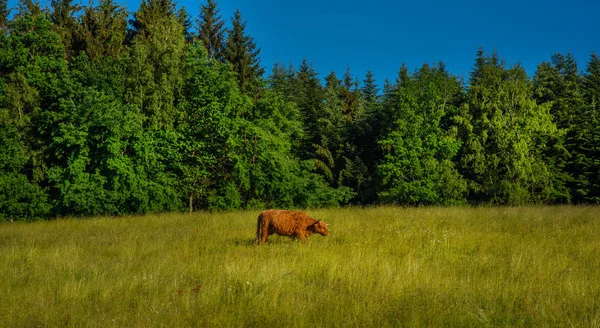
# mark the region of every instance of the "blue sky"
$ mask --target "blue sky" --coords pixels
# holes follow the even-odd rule
[[[438,0],[410,1],[375,0],[369,1],[345,0],[220,0],[221,13],[227,17],[238,7],[248,22],[246,27],[262,50],[262,63],[269,67],[275,61],[298,64],[305,56],[323,77],[333,70],[341,76],[348,65],[362,81],[367,69],[373,70],[380,87],[386,76],[394,80],[402,62],[406,63],[410,70],[418,69],[424,62],[444,61],[448,69],[455,74],[467,77],[473,65],[478,47],[482,45],[487,53],[496,49],[509,66],[520,62],[532,76],[538,64],[549,59],[554,52],[571,52],[575,55],[583,69],[592,51],[600,52],[600,0],[575,1],[442,1]],[[191,12],[193,6],[184,3]]]
[[[467,77],[473,65],[478,47],[482,45],[487,53],[496,49],[507,65],[522,64],[529,75],[533,75],[538,64],[549,60],[552,53],[573,53],[578,60],[580,69],[584,69],[592,51],[600,54],[600,0],[542,1],[509,0],[501,1],[453,1],[431,0],[422,1],[362,0],[219,0],[221,15],[228,20],[238,8],[247,22],[247,30],[261,49],[261,62],[269,74],[274,62],[298,65],[304,57],[310,60],[322,79],[332,70],[341,76],[348,65],[361,82],[368,68],[373,71],[380,87],[386,77],[394,80],[401,64],[405,62],[411,71],[420,67],[424,62],[433,63],[441,60],[452,73]],[[197,17],[200,5],[206,1],[180,0],[177,4],[185,6],[192,17]],[[140,0],[117,0],[131,11],[137,10]]]

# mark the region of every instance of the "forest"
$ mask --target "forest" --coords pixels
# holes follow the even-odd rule
[[[332,72],[321,78],[307,59],[295,64],[274,64],[270,73],[260,63],[260,48],[247,30],[242,13],[221,13],[216,0],[203,1],[198,17],[193,17],[171,0],[144,0],[132,14],[113,0],[102,0],[83,7],[72,0],[53,0],[44,8],[34,0],[21,0],[16,8],[8,9],[8,0],[0,0],[0,221],[34,220],[68,216],[75,217],[184,211],[384,205],[420,206],[562,204],[598,204],[600,200],[600,58],[593,52],[581,68],[571,53],[553,55],[530,76],[519,64],[508,65],[496,51],[477,50],[468,80],[450,73],[442,61],[411,69],[400,62],[396,79],[378,84],[370,71],[363,77],[354,76],[349,67],[341,77]]]

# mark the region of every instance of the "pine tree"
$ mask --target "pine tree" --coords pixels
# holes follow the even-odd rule
[[[295,96],[296,91],[294,87],[296,76],[296,72],[295,68],[291,63],[286,69],[282,63],[274,63],[271,74],[268,79],[267,84],[270,89],[284,96],[285,99],[289,101],[293,101]]]
[[[342,87],[339,92],[342,103],[342,111],[346,118],[349,123],[353,122],[356,118],[362,114],[362,105],[360,99],[360,91],[358,87],[358,81],[353,78],[350,67],[347,67],[342,80]]]
[[[9,19],[8,19],[11,10],[8,7],[8,0],[0,0],[0,30],[6,31],[8,24]]]
[[[182,6],[177,12],[177,17],[179,22],[183,28],[183,32],[186,42],[187,43],[188,43],[192,42],[194,38],[193,34],[191,30],[192,26],[192,22],[186,9]]]
[[[390,124],[393,118],[393,113],[397,103],[397,90],[398,86],[390,81],[390,80],[387,76],[384,81],[381,99],[381,117],[384,118],[380,123],[381,127],[379,130],[380,135],[387,133]]]
[[[322,108],[324,101],[324,91],[318,76],[318,74],[305,58],[296,72],[293,86],[294,92],[293,96],[291,100],[296,103],[300,112],[302,118],[304,134],[302,139],[297,149],[297,154],[302,160],[314,159],[314,144],[319,144],[320,140],[320,136],[317,131],[317,126],[319,118],[323,110]]]
[[[236,10],[232,19],[232,27],[229,31],[227,40],[225,45],[224,56],[225,60],[230,63],[237,74],[238,85],[243,93],[255,93],[258,85],[258,80],[264,75],[264,68],[261,67],[259,58],[260,48],[257,49],[252,37],[245,34],[246,23],[242,18],[240,11]]]
[[[219,14],[219,10],[217,2],[214,0],[208,0],[206,4],[201,5],[201,10],[199,15],[199,19],[196,19],[198,30],[198,36],[207,51],[209,58],[216,59],[220,61],[224,61],[225,31],[224,22]]]
[[[581,132],[581,137],[578,149],[583,155],[577,163],[576,169],[581,172],[584,179],[580,179],[578,190],[583,190],[583,198],[582,202],[596,204],[600,203],[600,58],[594,53],[592,53],[585,72],[583,76],[583,91],[585,99],[585,108],[583,112],[584,119],[580,120],[581,126],[576,127]]]
[[[595,106],[600,106],[600,57],[596,53],[592,53],[586,69],[586,73],[583,79],[583,86],[585,90],[587,103],[590,104],[595,104]]]
[[[79,29],[81,44],[79,47],[92,60],[101,59],[106,57],[115,58],[119,56],[122,52],[127,34],[127,13],[125,9],[114,2],[114,0],[100,0],[97,6],[93,7],[91,4],[83,8],[84,13],[81,17],[81,25]]]
[[[172,0],[142,0],[139,6],[138,11],[133,14],[133,19],[130,19],[131,28],[128,32],[128,41],[131,42],[136,35],[143,34],[143,38],[148,38],[149,34],[156,33],[156,27],[157,23],[173,19],[177,20],[180,26],[179,20],[177,18],[175,4]]]
[[[185,50],[185,39],[182,26],[175,12],[175,5],[169,0],[145,0],[141,3],[139,11],[134,14],[133,26],[135,28],[129,49],[129,61],[125,78],[127,82],[126,101],[140,110],[147,118],[146,126],[152,130],[167,129],[173,128],[179,116],[178,111],[178,103],[182,100],[181,93],[182,88]]]
[[[42,13],[43,12],[40,4],[38,0],[19,0],[17,16],[23,16],[25,15],[36,16]]]
[[[564,104],[564,100],[559,100],[564,86],[564,79],[560,72],[556,60],[554,63],[544,62],[539,65],[533,78],[534,88],[534,97],[539,105],[544,105],[551,106],[551,113],[553,116],[553,121],[557,126],[558,131],[557,135],[546,140],[543,149],[544,160],[548,165],[551,183],[553,187],[551,195],[549,195],[550,201],[561,203],[569,203],[572,199],[569,185],[573,180],[567,169],[567,165],[569,160],[569,152],[565,147],[566,134],[570,130],[571,126],[565,119],[572,120],[572,115],[566,113],[561,103]],[[554,55],[553,59],[563,58],[562,56]]]
[[[379,146],[378,141],[381,136],[383,126],[388,118],[384,117],[382,103],[379,98],[378,90],[373,73],[368,69],[360,93],[361,101],[364,107],[364,113],[354,123],[349,134],[349,142],[353,147],[355,153],[354,158],[350,166],[354,172],[352,175],[352,182],[348,181],[347,184],[353,187],[358,192],[356,202],[362,204],[373,203],[376,198],[374,178],[376,175],[376,169],[383,155]],[[389,80],[386,81],[385,88],[390,89]]]
[[[340,92],[342,88],[341,82],[337,77],[333,71],[325,79],[326,83],[324,91],[324,101],[321,112],[317,114],[315,131],[316,137],[314,145],[315,152],[314,153],[318,169],[322,172],[332,186],[339,186],[343,184],[343,170],[345,165],[344,156],[344,144],[345,142],[343,133],[345,128],[345,118],[342,112],[342,100],[340,96]]]
[[[364,99],[366,103],[373,104],[377,103],[378,93],[378,89],[375,80],[374,75],[371,70],[367,70],[365,78],[363,81],[363,86],[361,89],[362,98]]]
[[[73,3],[73,0],[52,0],[51,5],[52,9],[50,13],[50,18],[57,33],[61,38],[65,47],[67,59],[77,55],[76,51],[77,51],[76,47],[78,42],[78,34],[77,30],[78,24],[75,14],[81,10],[80,6]]]
[[[588,122],[585,100],[576,60],[569,52],[566,56],[561,54],[554,54],[549,63],[541,63],[534,79],[536,90],[536,98],[538,103],[550,106],[550,111],[560,133],[556,139],[550,139],[546,147],[546,153],[552,175],[555,192],[555,198],[560,202],[573,202],[577,203],[586,202],[586,196],[589,192],[587,188],[588,183],[587,178],[582,171],[582,167],[587,160],[587,154],[583,147],[585,126]]]

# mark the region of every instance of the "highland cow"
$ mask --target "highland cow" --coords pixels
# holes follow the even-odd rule
[[[256,237],[255,241],[257,245],[266,243],[269,235],[276,233],[283,236],[289,236],[293,238],[299,237],[304,243],[312,232],[318,233],[324,236],[328,236],[328,225],[321,220],[317,220],[310,217],[306,214],[300,211],[278,210],[265,210],[260,213],[258,217]]]

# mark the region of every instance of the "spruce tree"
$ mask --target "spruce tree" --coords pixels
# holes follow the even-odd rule
[[[374,76],[371,70],[367,70],[365,78],[363,81],[363,85],[361,89],[362,98],[364,99],[366,103],[373,104],[377,103],[378,90]]]
[[[228,32],[228,37],[225,45],[224,54],[225,60],[233,66],[233,70],[237,73],[238,84],[242,92],[247,93],[255,93],[258,85],[258,80],[262,78],[265,69],[260,66],[260,61],[259,56],[260,52],[260,48],[256,48],[253,38],[245,33],[246,23],[242,18],[240,11],[236,10],[232,19],[232,27]]]
[[[583,80],[583,86],[585,91],[586,99],[588,104],[595,104],[595,106],[600,106],[600,57],[596,53],[592,53],[589,60]]]
[[[75,15],[82,8],[78,5],[73,3],[73,0],[51,0],[51,7],[50,18],[57,33],[61,38],[65,47],[67,59],[77,55],[78,33],[77,29],[78,25]]]
[[[394,108],[396,107],[397,99],[397,84],[391,82],[387,76],[383,84],[381,100],[381,117],[385,118],[380,122],[381,126],[379,130],[380,135],[384,134],[387,132],[393,117]]]
[[[6,30],[8,26],[8,16],[10,15],[10,11],[11,11],[8,7],[8,0],[0,0],[0,30],[2,30],[6,31]]]
[[[193,34],[191,30],[192,26],[192,22],[186,9],[182,6],[177,12],[177,17],[179,21],[179,22],[183,28],[183,33],[185,37],[186,43],[188,43],[192,42],[194,38]]]
[[[587,160],[587,152],[583,149],[585,128],[588,123],[584,94],[576,60],[572,54],[568,53],[567,55],[555,54],[551,57],[551,61],[540,64],[534,78],[534,83],[536,90],[536,98],[539,104],[550,106],[550,112],[559,131],[557,138],[549,139],[545,151],[552,177],[554,189],[554,196],[558,202],[573,202],[577,203],[586,202],[587,188],[588,181],[586,175],[582,172],[582,167]]]
[[[32,16],[36,16],[42,13],[43,11],[40,4],[39,0],[19,0],[17,15],[18,16],[28,15]]]
[[[585,108],[583,111],[583,119],[580,121],[582,125],[576,128],[581,131],[581,137],[578,149],[581,154],[577,162],[576,169],[582,173],[582,178],[579,182],[578,190],[582,191],[583,197],[582,202],[596,204],[600,203],[600,58],[594,53],[592,53],[585,72],[583,76],[583,91],[585,99]]]
[[[293,88],[295,91],[292,99],[297,105],[302,118],[304,133],[303,137],[297,150],[297,155],[303,160],[314,159],[314,144],[319,144],[320,138],[317,127],[318,121],[323,110],[322,108],[324,101],[324,91],[317,73],[309,62],[304,58],[295,75],[294,84]]]
[[[342,112],[346,117],[347,121],[350,123],[354,121],[357,117],[362,114],[362,104],[360,100],[360,91],[358,87],[358,81],[353,78],[350,67],[347,67],[345,71],[344,75],[342,79],[342,87],[340,90],[340,96],[342,103]]]
[[[317,166],[324,174],[328,179],[332,186],[341,186],[344,182],[344,171],[346,162],[345,157],[345,139],[344,131],[346,127],[346,119],[342,111],[342,100],[339,93],[342,89],[341,81],[337,77],[333,71],[325,79],[326,83],[324,91],[324,102],[321,113],[318,113],[317,119],[316,132],[318,136],[314,145],[315,149],[315,157],[317,161]]]
[[[81,25],[79,29],[81,43],[79,47],[85,52],[90,59],[95,60],[100,60],[107,57],[114,58],[118,57],[124,50],[124,45],[127,33],[127,13],[125,9],[117,4],[112,0],[100,0],[96,7],[89,5],[83,8],[83,14],[80,19]]]
[[[164,22],[164,20],[168,20],[175,19],[181,25],[176,15],[175,3],[171,0],[142,0],[137,11],[133,14],[133,18],[129,20],[131,27],[128,32],[128,43],[130,43],[137,34],[144,34],[143,37],[148,38],[149,34],[156,33],[156,25],[160,22]]]
[[[173,128],[179,116],[178,103],[182,100],[181,93],[182,88],[185,50],[185,39],[182,26],[176,14],[174,4],[169,0],[145,0],[141,3],[139,11],[134,14],[134,36],[129,50],[127,70],[125,77],[127,82],[126,101],[137,108],[147,117],[146,126],[152,130]]]
[[[569,187],[573,179],[567,169],[567,165],[570,157],[569,152],[565,147],[566,136],[572,125],[565,118],[569,120],[573,119],[572,113],[568,114],[566,109],[560,104],[564,104],[564,100],[562,96],[564,86],[564,78],[561,73],[555,60],[563,56],[553,55],[553,63],[548,62],[544,62],[539,65],[533,78],[534,90],[534,97],[539,105],[551,106],[550,110],[553,117],[553,122],[557,125],[558,133],[544,141],[543,153],[544,159],[548,166],[552,187],[552,192],[549,196],[551,202],[565,203],[569,203],[572,198]]]
[[[224,61],[225,31],[224,22],[219,14],[219,10],[217,2],[214,0],[208,0],[206,4],[201,4],[201,10],[199,15],[199,19],[196,19],[198,30],[198,37],[206,49],[209,58]]]
[[[349,141],[353,146],[355,154],[355,158],[351,166],[355,172],[353,175],[353,182],[348,184],[352,186],[358,193],[356,203],[365,204],[374,202],[376,197],[374,190],[375,186],[374,181],[377,166],[382,157],[381,147],[377,144],[381,134],[384,123],[388,118],[383,115],[382,104],[379,98],[378,90],[373,73],[368,69],[360,91],[361,101],[364,107],[364,113],[354,123],[349,135]],[[391,87],[386,84],[386,89]],[[386,83],[390,83],[388,79]]]
[[[274,63],[271,74],[268,79],[267,84],[270,89],[274,91],[283,95],[285,99],[291,101],[294,99],[296,90],[294,89],[294,85],[296,77],[296,71],[293,65],[291,63],[286,69],[282,63]]]

